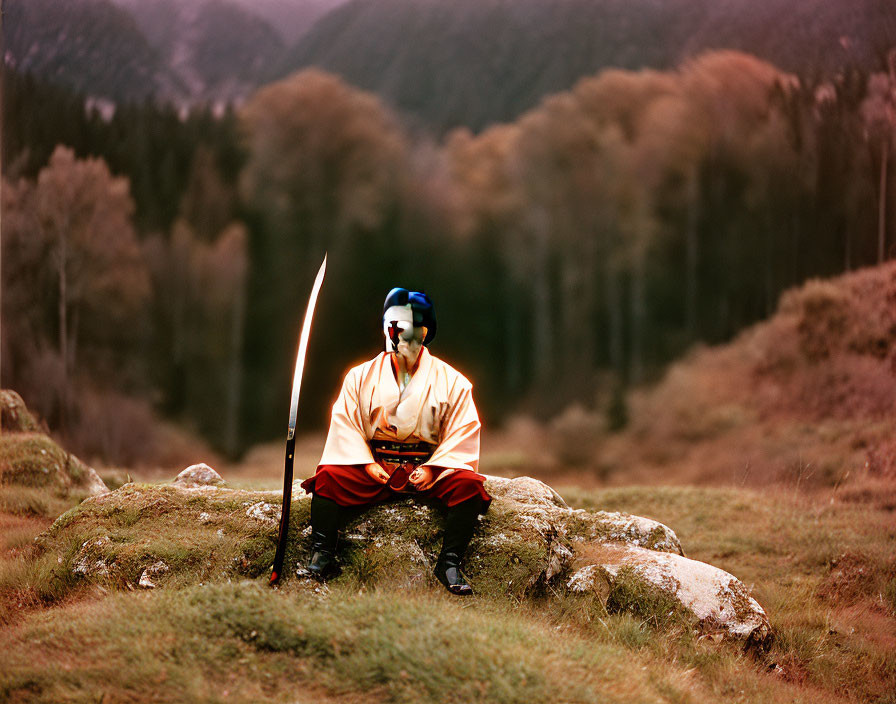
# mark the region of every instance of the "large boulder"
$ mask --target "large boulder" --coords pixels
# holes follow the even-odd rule
[[[625,514],[571,509],[551,487],[532,478],[487,478],[486,487],[494,499],[488,513],[481,518],[464,567],[478,594],[516,600],[529,597],[590,598],[599,609],[624,609],[662,620],[682,616],[700,631],[751,644],[764,644],[771,633],[764,611],[735,578],[711,566],[685,558],[679,541],[672,529],[650,519]],[[281,492],[236,490],[215,481],[158,485],[127,484],[114,492],[92,498],[60,517],[39,540],[45,549],[57,552],[60,570],[110,587],[150,588],[241,577],[267,577],[273,560],[280,516]],[[354,518],[343,531],[339,554],[344,568],[338,580],[360,585],[436,584],[431,572],[440,547],[443,513],[438,505],[406,498],[375,507]],[[291,539],[283,569],[287,580],[301,579],[310,539],[310,497],[295,482],[290,520]]]
[[[770,624],[761,606],[750,595],[745,585],[730,574],[716,567],[672,553],[655,551],[628,544],[606,543],[590,546],[579,555],[566,586],[573,593],[585,595],[596,594],[606,606],[636,611],[665,611],[695,624],[707,635],[732,638],[751,646],[762,646],[771,636]]]

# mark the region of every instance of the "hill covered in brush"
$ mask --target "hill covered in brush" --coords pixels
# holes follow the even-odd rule
[[[885,506],[896,507],[896,445],[892,430],[896,425],[896,261],[829,279],[815,279],[784,293],[774,316],[747,329],[726,345],[697,348],[670,368],[658,386],[630,397],[631,426],[617,436],[594,435],[593,465],[613,482],[710,483],[760,485],[795,482],[818,487],[836,486],[859,501],[871,500]],[[567,433],[585,423],[569,415]]]

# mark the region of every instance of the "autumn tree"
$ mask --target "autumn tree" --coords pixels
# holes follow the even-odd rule
[[[42,413],[54,406],[63,417],[70,404],[69,389],[75,368],[110,373],[123,361],[143,328],[139,314],[149,294],[148,279],[131,219],[133,210],[127,179],[112,176],[102,159],[78,160],[70,149],[60,146],[55,150],[48,165],[39,172],[36,182],[26,181],[4,186],[4,307],[15,305],[21,332],[10,340],[11,346],[28,345],[31,353],[45,354],[49,345],[53,345],[59,369],[59,388],[52,394],[44,391]],[[28,354],[11,355],[21,366],[10,373],[14,378],[27,374]]]
[[[375,97],[351,88],[336,77],[316,70],[307,70],[261,89],[244,108],[242,114],[250,160],[243,175],[244,191],[249,200],[263,209],[279,228],[291,229],[302,237],[301,245],[316,251],[338,244],[352,228],[373,229],[383,217],[405,155],[404,139],[393,119]]]

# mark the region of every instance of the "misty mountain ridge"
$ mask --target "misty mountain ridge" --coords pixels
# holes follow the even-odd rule
[[[884,68],[888,50],[896,45],[896,4],[889,0],[663,0],[459,0],[449,3],[437,0],[353,0],[323,17],[289,52],[280,72],[283,76],[301,67],[314,65],[340,75],[355,86],[377,93],[391,104],[440,129],[463,125],[478,129],[492,122],[506,122],[537,103],[545,95],[570,88],[578,79],[610,67],[635,70],[644,68],[669,69],[707,50],[728,48],[745,51],[811,81],[855,68],[866,71]]]
[[[202,102],[223,104],[241,100],[270,79],[286,48],[282,38],[266,21],[236,3],[225,0],[204,0],[192,4],[169,0],[69,0],[62,5],[54,0],[13,0],[6,3],[6,64],[21,72],[30,72],[41,78],[76,89],[87,96],[119,102],[133,102],[149,98],[181,104]]]
[[[105,98],[120,101],[137,101],[162,95],[182,93],[184,89],[174,73],[167,68],[158,52],[149,43],[130,13],[105,0],[81,0],[59,3],[54,0],[13,0],[4,3],[4,60],[6,65],[22,73],[30,73],[52,82],[73,88],[94,98]]]
[[[271,78],[273,66],[281,59],[285,46],[279,34],[265,21],[234,3],[223,0],[206,0],[200,3],[184,3],[173,0],[130,0],[126,6],[133,16],[138,26],[173,73],[179,77],[186,90],[184,96],[163,96],[181,98],[189,101],[230,102],[241,99]]]
[[[538,103],[542,96],[570,88],[578,79],[609,67],[669,69],[709,49],[728,48],[746,51],[813,82],[855,68],[865,72],[885,67],[887,51],[896,44],[896,3],[886,0],[626,0],[311,0],[307,2],[228,0],[66,0],[7,0],[6,64],[92,96],[119,102],[151,98],[178,103],[237,103],[263,84],[311,65],[338,74],[355,86],[376,93],[390,105],[437,131],[460,125],[478,129],[495,122],[509,121]],[[301,36],[290,46],[285,39]]]

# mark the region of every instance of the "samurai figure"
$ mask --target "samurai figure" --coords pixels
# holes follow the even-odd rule
[[[435,576],[453,594],[468,595],[473,593],[459,567],[480,516],[492,502],[478,468],[481,427],[472,394],[472,385],[464,376],[426,349],[436,335],[436,318],[432,302],[426,294],[395,287],[387,295],[383,310],[384,353],[348,371],[333,409],[326,443],[316,473],[301,486],[313,495],[311,507],[312,545],[307,571],[321,580],[337,571],[336,552],[338,532],[348,515],[375,504],[406,495],[441,501],[447,511],[443,545],[435,567]]]

